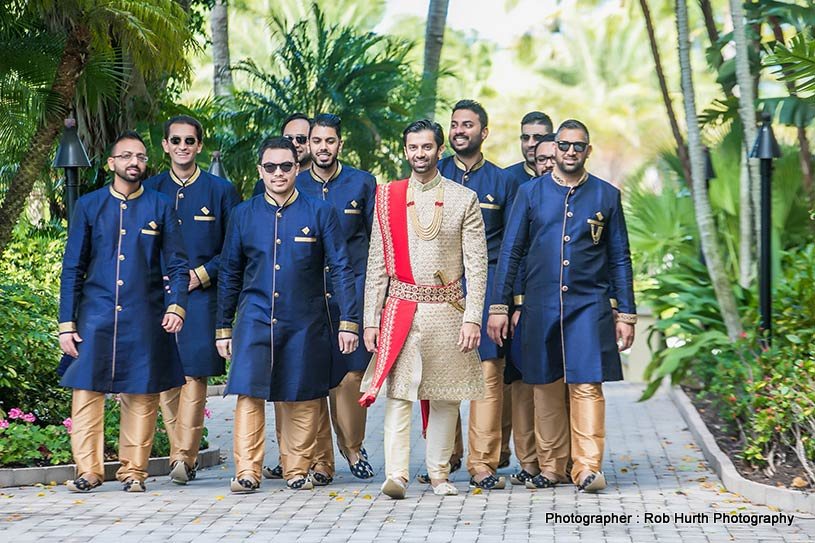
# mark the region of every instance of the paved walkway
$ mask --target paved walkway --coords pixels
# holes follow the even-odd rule
[[[117,482],[106,483],[100,491],[86,495],[71,494],[63,487],[0,489],[0,541],[19,543],[26,541],[163,541],[182,542],[237,541],[247,539],[304,543],[321,541],[484,542],[510,541],[518,543],[535,540],[632,542],[815,541],[815,521],[797,514],[791,525],[739,524],[714,521],[714,513],[777,515],[777,510],[749,504],[740,497],[723,491],[714,473],[710,471],[670,399],[662,393],[643,405],[636,402],[641,389],[638,385],[614,384],[606,386],[608,435],[604,470],[610,487],[599,495],[579,494],[570,486],[532,492],[522,487],[477,494],[467,489],[468,474],[462,471],[452,477],[462,495],[442,499],[417,483],[410,484],[407,500],[396,502],[378,494],[383,477],[383,400],[370,409],[367,448],[377,474],[371,483],[354,479],[337,453],[339,471],[333,485],[311,491],[288,491],[282,481],[265,481],[259,493],[235,497],[227,490],[231,474],[231,426],[235,398],[211,398],[210,441],[220,445],[228,463],[223,466],[201,471],[197,480],[186,487],[174,486],[164,478],[149,479],[147,494],[124,494]],[[417,408],[414,419],[414,447],[410,463],[414,474],[422,470],[423,455]],[[618,518],[606,524],[547,518],[548,514],[575,515],[616,514]],[[272,463],[278,452],[270,430],[267,457]],[[676,513],[698,514],[678,523],[673,518]],[[273,428],[273,410],[267,409],[267,430]],[[621,515],[631,515],[627,521],[619,521]]]

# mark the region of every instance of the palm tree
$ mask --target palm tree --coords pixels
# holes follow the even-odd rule
[[[740,228],[741,242],[739,284],[746,289],[749,285],[753,270],[753,260],[751,252],[751,229],[755,230],[756,240],[760,239],[758,228],[758,221],[754,218],[759,216],[761,201],[757,164],[746,156],[757,135],[756,123],[754,84],[753,74],[751,73],[744,13],[741,0],[729,0],[733,27],[733,40],[736,48],[735,65],[736,78],[739,89],[738,109],[744,136],[743,146],[744,158],[742,181],[740,188]]]
[[[255,181],[252,153],[262,136],[276,133],[281,121],[292,112],[303,112],[309,115],[325,112],[337,113],[343,120],[344,157],[356,166],[386,176],[396,175],[401,169],[401,131],[410,119],[419,80],[405,59],[413,44],[404,40],[382,36],[329,22],[320,8],[315,5],[310,16],[291,25],[279,17],[273,17],[271,24],[274,37],[283,41],[273,55],[271,67],[267,69],[250,60],[237,63],[233,70],[248,80],[247,89],[235,93],[231,102],[226,104],[221,120],[229,128],[222,143],[226,166],[237,184]]]
[[[230,62],[228,18],[228,6],[225,0],[215,0],[211,13],[212,49],[214,76],[213,81],[213,93],[217,96],[230,94],[233,83]]]
[[[421,91],[418,111],[420,117],[433,119],[435,115],[437,84],[447,16],[449,0],[430,0],[428,10],[426,26],[424,50],[424,60]]]
[[[667,113],[673,136],[676,144],[677,154],[681,164],[684,177],[690,188],[691,185],[691,177],[690,166],[687,148],[683,137],[680,131],[668,89],[657,42],[653,23],[648,5],[647,0],[640,0],[640,4],[643,14],[647,33],[662,97]]]
[[[701,244],[707,267],[729,338],[734,341],[742,334],[742,327],[733,291],[727,276],[718,243],[717,232],[706,187],[705,170],[705,162],[696,108],[692,69],[690,58],[690,48],[688,14],[686,0],[676,0],[676,12],[679,58],[691,167],[694,205]]]
[[[181,73],[189,69],[183,54],[189,35],[187,16],[180,5],[171,0],[154,0],[149,3],[130,0],[62,0],[58,2],[47,0],[10,0],[0,4],[0,21],[9,22],[29,39],[33,41],[46,37],[62,41],[63,45],[50,82],[42,90],[48,98],[36,126],[19,158],[19,165],[0,206],[0,255],[8,243],[13,229],[35,182],[47,166],[52,148],[61,131],[64,118],[73,105],[78,83],[89,64],[96,55],[108,55],[116,51],[124,52],[118,62],[130,65],[142,74]],[[23,71],[18,78],[27,76]]]

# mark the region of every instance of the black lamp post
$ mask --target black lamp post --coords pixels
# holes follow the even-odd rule
[[[53,164],[53,168],[63,168],[65,172],[66,185],[65,199],[68,222],[71,220],[78,196],[79,180],[79,167],[90,167],[90,163],[85,149],[77,134],[76,120],[72,118],[66,118],[64,131],[58,147]]]
[[[226,174],[226,172],[221,161],[221,151],[214,151],[212,154],[212,161],[209,169],[209,173],[227,180],[229,180]]]
[[[760,222],[759,288],[761,328],[767,332],[767,343],[769,344],[772,330],[771,319],[772,297],[771,287],[772,283],[771,274],[771,211],[772,207],[771,192],[771,184],[773,160],[781,156],[780,150],[771,128],[771,116],[765,113],[762,117],[763,121],[749,157],[760,159],[761,186],[760,195],[761,205]]]

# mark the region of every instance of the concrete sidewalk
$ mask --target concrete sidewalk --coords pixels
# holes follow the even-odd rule
[[[750,515],[779,515],[778,511],[744,502],[739,496],[723,491],[715,474],[709,470],[674,405],[663,392],[644,404],[637,403],[642,386],[618,383],[605,385],[607,401],[607,438],[604,470],[610,487],[604,493],[595,495],[578,494],[572,486],[532,491],[520,487],[477,494],[467,488],[468,473],[460,470],[452,478],[461,495],[442,498],[413,481],[406,500],[395,502],[378,493],[383,477],[383,399],[370,410],[366,446],[377,475],[370,483],[353,478],[342,458],[336,453],[338,473],[332,485],[311,491],[289,491],[282,481],[264,481],[260,491],[252,495],[231,495],[227,486],[233,473],[231,453],[234,397],[209,399],[213,417],[208,422],[210,441],[219,445],[226,456],[226,465],[199,472],[197,480],[185,487],[174,486],[165,478],[149,479],[147,494],[124,494],[115,481],[88,495],[71,494],[63,486],[4,489],[0,494],[0,541],[19,543],[26,541],[145,541],[202,542],[253,539],[294,543],[358,541],[444,542],[448,541],[521,543],[532,540],[634,542],[815,541],[815,520],[796,514],[790,525],[760,523],[752,527]],[[418,405],[414,414],[411,468],[414,474],[424,470]],[[274,464],[277,457],[272,408],[267,409],[267,463]],[[743,523],[727,523],[714,518],[715,512],[741,516]],[[616,515],[610,523],[584,522],[586,515]],[[584,517],[552,519],[553,514],[570,515],[577,513]],[[675,513],[688,515],[676,523]],[[508,476],[516,466],[502,472]]]

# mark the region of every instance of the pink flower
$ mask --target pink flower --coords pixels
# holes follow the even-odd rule
[[[25,413],[27,414],[23,414],[20,418],[26,422],[32,423],[36,421],[36,416],[32,413]]]
[[[8,419],[15,419],[22,418],[22,417],[24,413],[18,408],[13,408],[9,411],[8,415]]]
[[[67,432],[69,435],[72,431],[72,420],[70,417],[65,419],[62,423],[66,428]]]
[[[8,420],[2,419],[0,419],[0,429],[4,429],[9,427],[9,424]]]
[[[212,417],[212,413],[210,409],[206,407],[204,407],[204,414],[207,419],[209,419]]]

